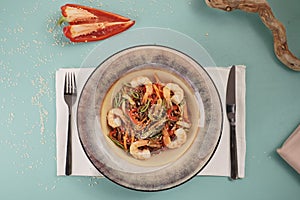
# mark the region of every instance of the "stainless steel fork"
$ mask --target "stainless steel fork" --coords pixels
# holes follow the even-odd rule
[[[68,124],[67,141],[66,160],[65,173],[67,176],[71,175],[72,171],[72,124],[72,108],[75,102],[77,95],[77,91],[75,73],[73,72],[66,72],[65,76],[64,89],[64,99],[66,103],[68,106],[69,115],[68,116]]]

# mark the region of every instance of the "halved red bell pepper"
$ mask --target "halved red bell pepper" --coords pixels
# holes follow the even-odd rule
[[[85,42],[101,40],[105,39],[126,30],[135,24],[135,21],[130,20],[130,19],[117,14],[85,6],[74,4],[67,4],[63,6],[62,5],[61,9],[63,17],[59,22],[60,24],[65,21],[69,23],[69,25],[63,28],[63,32],[67,38],[69,38],[73,42]]]

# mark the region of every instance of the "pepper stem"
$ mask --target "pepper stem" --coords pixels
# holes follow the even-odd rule
[[[57,25],[61,26],[63,24],[61,23],[67,22],[67,19],[63,16],[62,15],[58,21],[57,20]]]

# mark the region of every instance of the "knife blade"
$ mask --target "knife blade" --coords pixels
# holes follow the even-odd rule
[[[230,70],[227,84],[226,101],[226,112],[230,127],[230,152],[231,170],[231,174],[230,179],[234,180],[238,179],[238,163],[237,152],[236,131],[236,68],[237,67],[233,66]]]

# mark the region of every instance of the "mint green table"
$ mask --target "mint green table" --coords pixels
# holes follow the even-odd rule
[[[25,1],[9,0],[0,0],[0,150],[1,166],[0,199],[139,199],[274,199],[300,199],[300,176],[285,162],[277,155],[276,150],[300,122],[300,94],[299,90],[300,74],[288,69],[279,62],[273,52],[273,40],[270,33],[261,22],[257,15],[238,11],[227,13],[207,7],[204,0],[183,0],[179,1],[169,0],[160,1],[154,0],[80,0],[75,2],[118,13],[136,20],[134,28],[153,27],[169,28],[183,33],[199,42],[210,54],[218,66],[227,66],[233,64],[243,64],[247,66],[246,130],[247,138],[246,177],[235,182],[223,177],[196,177],[183,185],[167,191],[152,193],[146,193],[129,190],[115,184],[104,178],[100,179],[89,177],[56,177],[55,96],[55,70],[65,67],[79,67],[89,52],[102,42],[70,44],[61,33],[61,29],[54,24],[60,15],[60,6],[68,2],[56,0],[29,0]],[[299,58],[300,46],[300,21],[299,2],[295,0],[285,2],[278,0],[269,0],[278,19],[285,24],[290,48]]]

